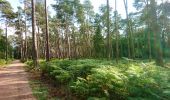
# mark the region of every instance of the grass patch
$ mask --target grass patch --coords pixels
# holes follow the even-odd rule
[[[0,65],[1,67],[5,65],[6,63],[7,62],[3,59],[0,59]]]
[[[36,80],[31,80],[30,83],[30,85],[32,89],[33,94],[37,99],[38,100],[47,100],[48,96],[48,88],[43,85],[40,81]]]
[[[36,98],[38,100],[61,100],[58,96],[58,94],[56,94],[56,90],[57,92],[60,91],[55,88],[54,87],[51,83],[53,82],[49,79],[41,76],[41,74],[40,70],[35,69],[33,70],[27,70],[29,69],[28,67],[30,66],[28,66],[24,68],[28,71],[29,77],[29,82],[30,86],[32,89],[33,94]]]
[[[2,59],[0,59],[0,68],[4,67],[5,65],[9,64],[14,60],[12,59],[8,59],[7,63],[6,60]]]

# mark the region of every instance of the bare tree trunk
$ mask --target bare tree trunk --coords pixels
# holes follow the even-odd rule
[[[19,8],[18,9],[18,17],[19,23],[19,27],[20,35],[19,33],[20,43],[20,53],[21,59],[23,62],[23,53],[24,55],[23,50],[23,37],[21,25],[21,12]]]
[[[132,51],[131,49],[132,58],[135,59],[135,53],[134,48],[135,50],[134,45],[134,36],[133,31],[132,22],[130,20],[129,24],[130,32],[130,39],[131,47]]]
[[[128,45],[128,58],[131,58],[131,54],[130,45],[130,29],[129,25],[130,27],[129,22],[128,8],[127,0],[122,0],[124,1],[124,5],[126,13],[127,25],[127,30],[126,28],[127,33]]]
[[[119,54],[119,34],[117,24],[118,24],[117,21],[117,0],[115,0],[115,25],[116,39],[116,61],[118,64]]]
[[[26,11],[26,7],[27,5],[25,0],[24,2],[24,8],[25,12],[24,10],[25,20],[25,40],[24,53],[24,59],[26,62],[28,58],[27,49],[27,18]]]
[[[60,40],[59,36],[57,41],[58,53],[58,58],[61,59],[62,57],[60,47]]]
[[[149,56],[148,57],[150,62],[152,58],[151,49],[151,42],[150,44],[151,40],[150,38],[151,36],[150,26],[149,17],[149,2],[150,1],[146,0],[144,1],[147,9],[146,8],[147,19],[147,23],[146,21],[148,30],[147,32],[148,36],[148,48]]]
[[[151,38],[150,40],[151,35],[150,34],[150,30],[148,33],[148,43],[149,55],[149,60],[150,62],[152,58],[151,49],[151,43],[150,42]]]
[[[47,7],[47,0],[45,0],[45,17],[46,21],[45,19],[46,23],[46,61],[48,62],[50,60],[50,56],[49,43],[49,35],[48,24],[48,20]]]
[[[38,31],[37,34],[36,38],[37,36],[37,48],[38,58],[42,56],[41,55],[40,52],[41,54],[40,49],[40,29],[38,25],[37,26],[38,30],[37,28]]]
[[[110,33],[110,13],[109,9],[110,11],[109,0],[107,0],[107,57],[109,61],[111,57],[111,46]]]
[[[155,0],[151,0],[151,4],[152,14],[151,12],[152,20],[152,30],[154,34],[154,42],[155,42],[154,46],[156,53],[155,51],[156,59],[156,63],[161,66],[164,66],[163,61],[162,52],[161,45],[161,41],[159,31],[160,33],[159,27],[157,21],[156,5],[156,1]]]
[[[45,37],[42,38],[44,38],[43,45],[43,55],[44,57],[42,58],[46,59],[46,44]]]
[[[24,58],[23,45],[23,38],[22,31],[21,29],[20,38],[20,44],[21,42],[20,47],[21,58],[22,62]]]
[[[58,54],[59,49],[58,46],[59,35],[58,37],[58,32],[57,32],[55,36],[54,46],[55,50],[55,58],[59,58],[59,52]],[[56,30],[58,31],[58,29]]]
[[[7,19],[6,20],[6,35],[5,33],[6,39],[6,49],[5,52],[6,50],[5,54],[6,64],[8,60],[8,32]]]
[[[62,32],[62,37],[61,41],[62,47],[62,54],[61,52],[62,56],[62,59],[66,58],[65,57],[65,45],[64,32],[66,31]]]
[[[32,56],[33,56],[34,67],[37,67],[38,65],[38,59],[37,46],[37,40],[35,30],[35,0],[32,0],[31,4],[32,2],[32,39],[33,43],[32,41],[33,45],[33,52]]]
[[[26,20],[25,22],[25,55],[24,53],[25,57],[26,62],[28,58],[27,55],[27,31]]]
[[[162,33],[162,48],[163,58],[166,54],[165,52],[166,44],[166,38],[165,40],[166,37],[165,32],[164,28],[165,30],[165,25],[166,19],[165,21],[163,17],[162,21],[162,25],[161,25],[163,29],[161,33]],[[164,9],[165,11],[165,8],[162,4],[162,15],[165,15]],[[164,1],[164,0],[161,0],[163,5]]]
[[[71,51],[70,46],[70,38],[68,34],[69,30],[68,32],[68,26],[66,26],[66,35],[67,47],[67,58],[71,59],[70,58],[70,52],[71,54],[70,49]]]

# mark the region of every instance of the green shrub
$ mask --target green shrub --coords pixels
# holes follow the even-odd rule
[[[169,99],[170,92],[170,79],[169,77],[170,73],[169,69],[161,68],[153,63],[149,63],[145,62],[145,63],[138,61],[132,62],[134,61],[128,62],[124,60],[118,64],[115,64],[115,63],[111,61],[90,59],[85,59],[83,60],[53,60],[47,63],[44,61],[40,62],[40,68],[44,74],[46,74],[58,84],[59,83],[65,85],[70,91],[71,89],[70,94],[73,94],[83,99],[94,100],[104,100],[113,99],[113,98],[117,100],[121,99],[127,99],[131,100],[135,99],[139,100],[146,99],[152,100]],[[32,62],[28,62],[29,65],[32,65]]]
[[[25,62],[28,66],[32,67],[33,65],[33,61],[29,61]]]
[[[86,79],[80,78],[78,78],[76,82],[75,82],[69,87],[77,94],[79,94],[81,90],[82,92],[84,88],[86,93],[83,94],[88,94],[88,96],[108,97],[107,98],[114,96],[123,97],[127,95],[126,92],[125,88],[125,84],[124,81],[127,80],[127,77],[123,75],[123,74],[118,71],[120,70],[114,67],[108,66],[106,67],[104,66],[99,68],[95,68],[92,70],[92,74],[87,76]],[[83,84],[85,85],[82,85]]]
[[[3,59],[0,59],[0,65],[5,65],[6,63],[7,62]]]
[[[94,65],[90,65],[86,63],[83,61],[77,61],[63,60],[59,60],[57,61],[52,61],[49,63],[44,63],[40,65],[40,67],[43,73],[44,73],[48,74],[51,78],[56,80],[56,81],[60,83],[64,83],[66,84],[70,83],[70,81],[76,80],[78,76],[79,77],[86,77],[89,73],[90,75],[91,69],[95,67]]]
[[[14,59],[8,59],[7,61],[4,59],[0,59],[0,64],[1,66],[7,64],[11,63],[13,60]]]
[[[77,78],[77,80],[70,85],[71,90],[77,95],[80,95],[85,97],[92,96],[92,97],[96,96],[102,98],[100,97],[111,98],[119,99],[132,98],[149,98],[153,100],[158,100],[162,98],[161,96],[163,95],[162,89],[160,83],[159,83],[162,77],[160,74],[159,69],[154,65],[142,67],[141,64],[139,64],[133,63],[135,64],[130,64],[127,70],[122,69],[122,67],[108,66],[106,66],[95,68],[92,69],[92,73],[85,78]],[[161,83],[163,83],[166,81],[162,81]]]

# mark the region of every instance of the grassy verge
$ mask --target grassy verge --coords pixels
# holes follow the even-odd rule
[[[36,80],[30,80],[30,85],[32,89],[33,93],[33,95],[39,100],[47,100],[48,96],[48,88],[44,86],[41,82],[42,81]]]
[[[32,70],[31,71],[28,65],[25,69],[28,71],[29,77],[29,82],[30,86],[32,89],[33,94],[36,98],[38,100],[63,100],[65,99],[57,98],[59,97],[55,94],[56,92],[57,90],[58,92],[57,88],[56,88],[51,84],[51,80],[50,80],[47,78],[45,78],[41,77],[41,75],[40,70],[36,69]]]
[[[10,59],[6,62],[6,60],[2,59],[0,59],[0,68],[1,68],[10,63],[14,60]]]
[[[2,59],[0,59],[0,65],[1,67],[5,65],[6,63],[6,61]]]

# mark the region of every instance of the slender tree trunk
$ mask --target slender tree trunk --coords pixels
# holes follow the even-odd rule
[[[71,54],[70,41],[70,37],[68,33],[69,33],[67,24],[66,26],[66,38],[67,50],[67,58],[71,59],[69,58],[71,58]]]
[[[6,50],[5,54],[6,64],[8,60],[8,32],[7,19],[6,21],[6,30],[5,28],[6,32],[6,35],[5,33],[6,39],[6,49],[5,52]]]
[[[76,47],[77,49],[76,43],[75,30],[73,26],[72,35],[73,33],[72,39],[73,37],[73,46],[74,44],[73,49],[74,47],[73,56],[75,58],[77,58]]]
[[[109,9],[110,11],[109,0],[107,0],[107,57],[109,61],[111,57],[111,46],[110,33],[110,13]]]
[[[150,62],[152,58],[151,49],[151,40],[150,36],[151,38],[150,32],[149,30],[148,35],[148,43],[149,55],[149,60]]]
[[[149,1],[147,0],[145,0],[147,11],[146,9],[147,13],[147,22],[148,32],[147,30],[148,34],[148,46],[149,56],[149,60],[150,62],[152,58],[151,49],[151,38],[150,40],[151,34],[150,28],[149,15]]]
[[[45,36],[43,36],[43,40],[44,38],[43,43],[43,58],[46,59],[46,45]]]
[[[122,0],[124,1],[124,5],[126,13],[127,25],[127,30],[126,28],[127,33],[128,45],[128,58],[131,58],[131,54],[130,43],[130,29],[129,25],[130,27],[129,22],[128,8],[127,0]]]
[[[21,59],[23,62],[23,57],[24,59],[23,54],[23,37],[21,25],[21,12],[19,8],[18,10],[18,14],[19,26],[20,35],[19,33],[20,42],[20,51]]]
[[[37,40],[35,30],[35,0],[32,0],[31,4],[32,2],[32,37],[33,49],[32,58],[33,56],[34,67],[37,67],[38,65],[38,59],[37,46]]]
[[[20,33],[20,44],[21,42],[20,48],[21,58],[22,62],[24,58],[23,55],[24,55],[23,50],[23,42],[22,31]]]
[[[117,24],[118,24],[117,21],[117,0],[115,0],[115,25],[116,39],[116,61],[118,64],[119,54],[119,34]]]
[[[130,20],[129,24],[130,32],[130,42],[131,40],[130,44],[131,42],[131,48],[132,50],[131,55],[132,53],[132,58],[135,59],[135,52],[134,48],[135,50],[134,43],[134,36],[133,31],[132,22]]]
[[[26,20],[25,21],[25,55],[24,53],[25,57],[26,62],[28,58],[27,55],[27,27]],[[26,19],[26,17],[24,18]]]
[[[58,58],[61,59],[62,57],[60,47],[60,37],[58,36],[57,44],[58,52]]]
[[[41,57],[40,46],[40,28],[38,24],[37,27],[37,31],[38,31],[36,35],[38,36],[36,36],[37,40],[37,48],[38,58]]]
[[[45,19],[46,23],[46,61],[48,62],[50,60],[50,56],[49,43],[49,35],[48,24],[48,20],[47,7],[47,0],[45,0],[45,17],[46,21]]]
[[[20,29],[20,43],[21,43],[20,51],[21,50],[21,59],[22,61],[24,60],[24,48],[23,47],[24,45],[23,45],[23,34],[22,31],[23,31],[22,28]],[[21,27],[21,26],[20,26]]]
[[[24,3],[24,8],[25,22],[25,44],[24,48],[25,46],[24,50],[25,48],[24,53],[24,59],[26,62],[28,58],[27,49],[27,20],[26,9],[27,5],[25,0]]]
[[[155,53],[156,59],[156,63],[161,66],[164,66],[163,61],[162,53],[161,44],[161,39],[159,38],[161,38],[159,33],[160,31],[157,21],[156,5],[156,1],[155,0],[151,0],[151,7],[152,11],[151,15],[152,17],[151,16],[152,20],[152,30],[154,34],[154,44],[155,42],[154,47],[156,52]]]
[[[163,27],[162,34],[162,47],[163,57],[166,56],[165,50],[166,46],[166,40],[165,37],[166,39],[165,33],[165,29],[164,31],[165,27],[165,19],[164,21],[165,17],[165,13],[164,10],[165,10],[164,6],[162,5],[162,16],[164,16],[164,18],[162,20],[162,29]],[[163,5],[163,3],[164,3],[164,0],[161,0]]]

